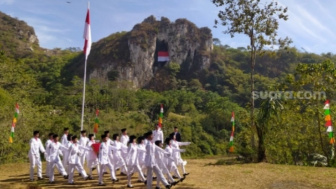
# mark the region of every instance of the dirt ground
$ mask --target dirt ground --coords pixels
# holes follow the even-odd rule
[[[217,165],[213,165],[218,159],[213,158],[211,159],[189,159],[186,168],[190,173],[184,181],[173,187],[175,189],[252,189],[329,189],[336,188],[336,169],[332,168],[310,167],[299,166],[279,165],[263,163],[253,164]],[[49,184],[47,178],[41,181],[29,182],[29,163],[18,163],[12,164],[0,165],[0,189],[31,189],[54,188],[58,189],[69,188],[86,188],[90,189],[109,188],[115,188],[119,189],[126,188],[126,184],[127,180],[125,176],[121,176],[117,173],[120,182],[113,184],[109,180],[109,176],[105,175],[104,180],[107,185],[102,187],[98,186],[97,175],[94,173],[94,180],[84,181],[76,172],[75,177],[76,185],[68,185],[67,180],[63,179],[61,175],[56,174],[54,186]],[[137,182],[137,173],[132,178],[134,188],[145,188],[144,184]],[[45,164],[43,164],[43,174],[45,169]]]

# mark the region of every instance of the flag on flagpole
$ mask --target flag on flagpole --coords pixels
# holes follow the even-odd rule
[[[161,106],[160,111],[158,124],[161,129],[162,127],[162,123],[164,110],[163,109],[163,104],[161,104]]]
[[[324,109],[325,121],[326,121],[325,126],[327,129],[326,133],[327,131],[329,138],[329,140],[330,144],[334,144],[335,143],[335,139],[334,136],[332,123],[331,119],[330,110],[330,104],[329,100],[326,100],[325,105],[323,109]]]
[[[86,18],[85,22],[84,33],[83,37],[85,40],[84,46],[83,50],[86,58],[87,59],[91,49],[91,42],[92,44],[91,38],[91,34],[90,17],[90,8],[88,3],[88,6]]]
[[[229,148],[230,146],[229,151],[230,152],[232,152],[230,153],[234,152],[233,140],[234,138],[235,124],[235,116],[233,111],[232,114],[231,119],[232,127],[232,131],[230,137]]]
[[[10,144],[11,143],[13,143],[14,133],[14,129],[16,125],[19,113],[19,107],[18,103],[16,103],[15,108],[14,118],[13,118],[12,122],[11,131],[9,139]]]
[[[98,133],[99,123],[98,114],[99,116],[99,109],[96,109],[96,113],[94,114],[96,114],[94,126],[94,131],[93,131],[96,135]]]
[[[88,6],[86,18],[85,23],[84,32],[84,36],[83,36],[85,40],[83,51],[85,55],[84,75],[83,82],[83,90],[82,105],[81,120],[81,124],[80,126],[82,131],[84,127],[84,117],[85,99],[85,91],[87,66],[87,59],[91,49],[91,37],[90,18],[90,5],[88,1]]]

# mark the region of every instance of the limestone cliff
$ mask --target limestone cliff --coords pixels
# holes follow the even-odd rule
[[[171,62],[174,62],[185,66],[186,72],[201,70],[210,66],[210,53],[213,49],[212,42],[212,36],[210,28],[198,28],[192,23],[185,19],[179,19],[173,22],[163,16],[159,22],[155,17],[150,16],[141,23],[134,26],[132,31],[113,34],[93,44],[91,52],[88,61],[88,75],[90,79],[95,78],[106,80],[126,81],[132,83],[132,88],[140,88],[146,86],[154,76],[157,71]],[[169,51],[170,62],[157,62],[157,57],[158,51]]]
[[[0,49],[1,53],[3,53],[7,56],[18,58],[27,56],[31,55],[32,52],[38,48],[40,48],[38,43],[38,39],[33,28],[29,26],[23,21],[11,17],[1,12],[0,13]]]

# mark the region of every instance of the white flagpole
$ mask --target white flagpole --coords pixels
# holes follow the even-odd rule
[[[83,87],[83,92],[82,103],[81,120],[81,131],[83,130],[84,118],[85,99],[86,83],[86,78],[87,66],[87,62],[89,51],[88,53],[86,48],[85,50],[85,61],[84,70]],[[90,8],[90,2],[88,2],[88,12]],[[90,32],[89,34],[89,38],[91,38],[91,36]],[[87,36],[85,36],[86,41],[87,40]],[[91,43],[91,39],[90,40],[88,43]],[[89,27],[90,25],[92,23],[89,23]],[[87,22],[86,24],[88,24]],[[89,29],[90,31],[90,28]]]
[[[83,90],[82,105],[81,120],[81,132],[83,129],[84,117],[84,113],[85,99],[86,83],[86,76],[87,62],[87,58],[85,58],[85,62],[84,73],[83,83],[84,81],[83,86]]]

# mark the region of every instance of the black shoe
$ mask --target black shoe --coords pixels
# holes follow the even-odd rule
[[[166,189],[170,189],[171,187],[171,185],[166,185],[166,187],[165,185]]]
[[[131,185],[127,185],[127,188],[133,188],[133,186]]]
[[[173,178],[173,179],[177,179],[180,178],[174,175]]]
[[[147,180],[146,181],[145,179],[144,184],[147,185]]]
[[[43,177],[38,177],[38,180],[43,180]]]
[[[92,176],[90,175],[88,175],[88,180],[93,180]]]
[[[68,175],[64,175],[63,177],[64,179],[68,179]]]
[[[92,168],[92,172],[93,171],[97,168]]]
[[[185,173],[182,175],[186,176],[190,174],[189,173]]]
[[[112,179],[112,181],[113,183],[118,182],[119,182],[119,179]]]
[[[83,179],[85,180],[89,180],[89,176],[88,176]]]
[[[175,182],[171,183],[172,186],[176,186],[174,185],[178,184],[179,181],[174,181]]]
[[[186,178],[184,177],[180,179],[180,182],[184,182],[182,181]]]
[[[108,174],[108,172],[103,172],[103,174]]]
[[[55,184],[55,182],[54,181],[50,181],[49,184]]]
[[[155,180],[158,178],[156,177],[151,178],[154,180]]]
[[[75,185],[75,183],[73,182],[67,184],[71,185]]]
[[[79,172],[79,176],[82,176],[81,172],[80,174]]]
[[[102,183],[98,183],[98,186],[106,186],[106,184]]]
[[[122,176],[126,176],[128,175],[122,172],[119,174]]]
[[[159,187],[155,187],[155,189],[162,189]]]

